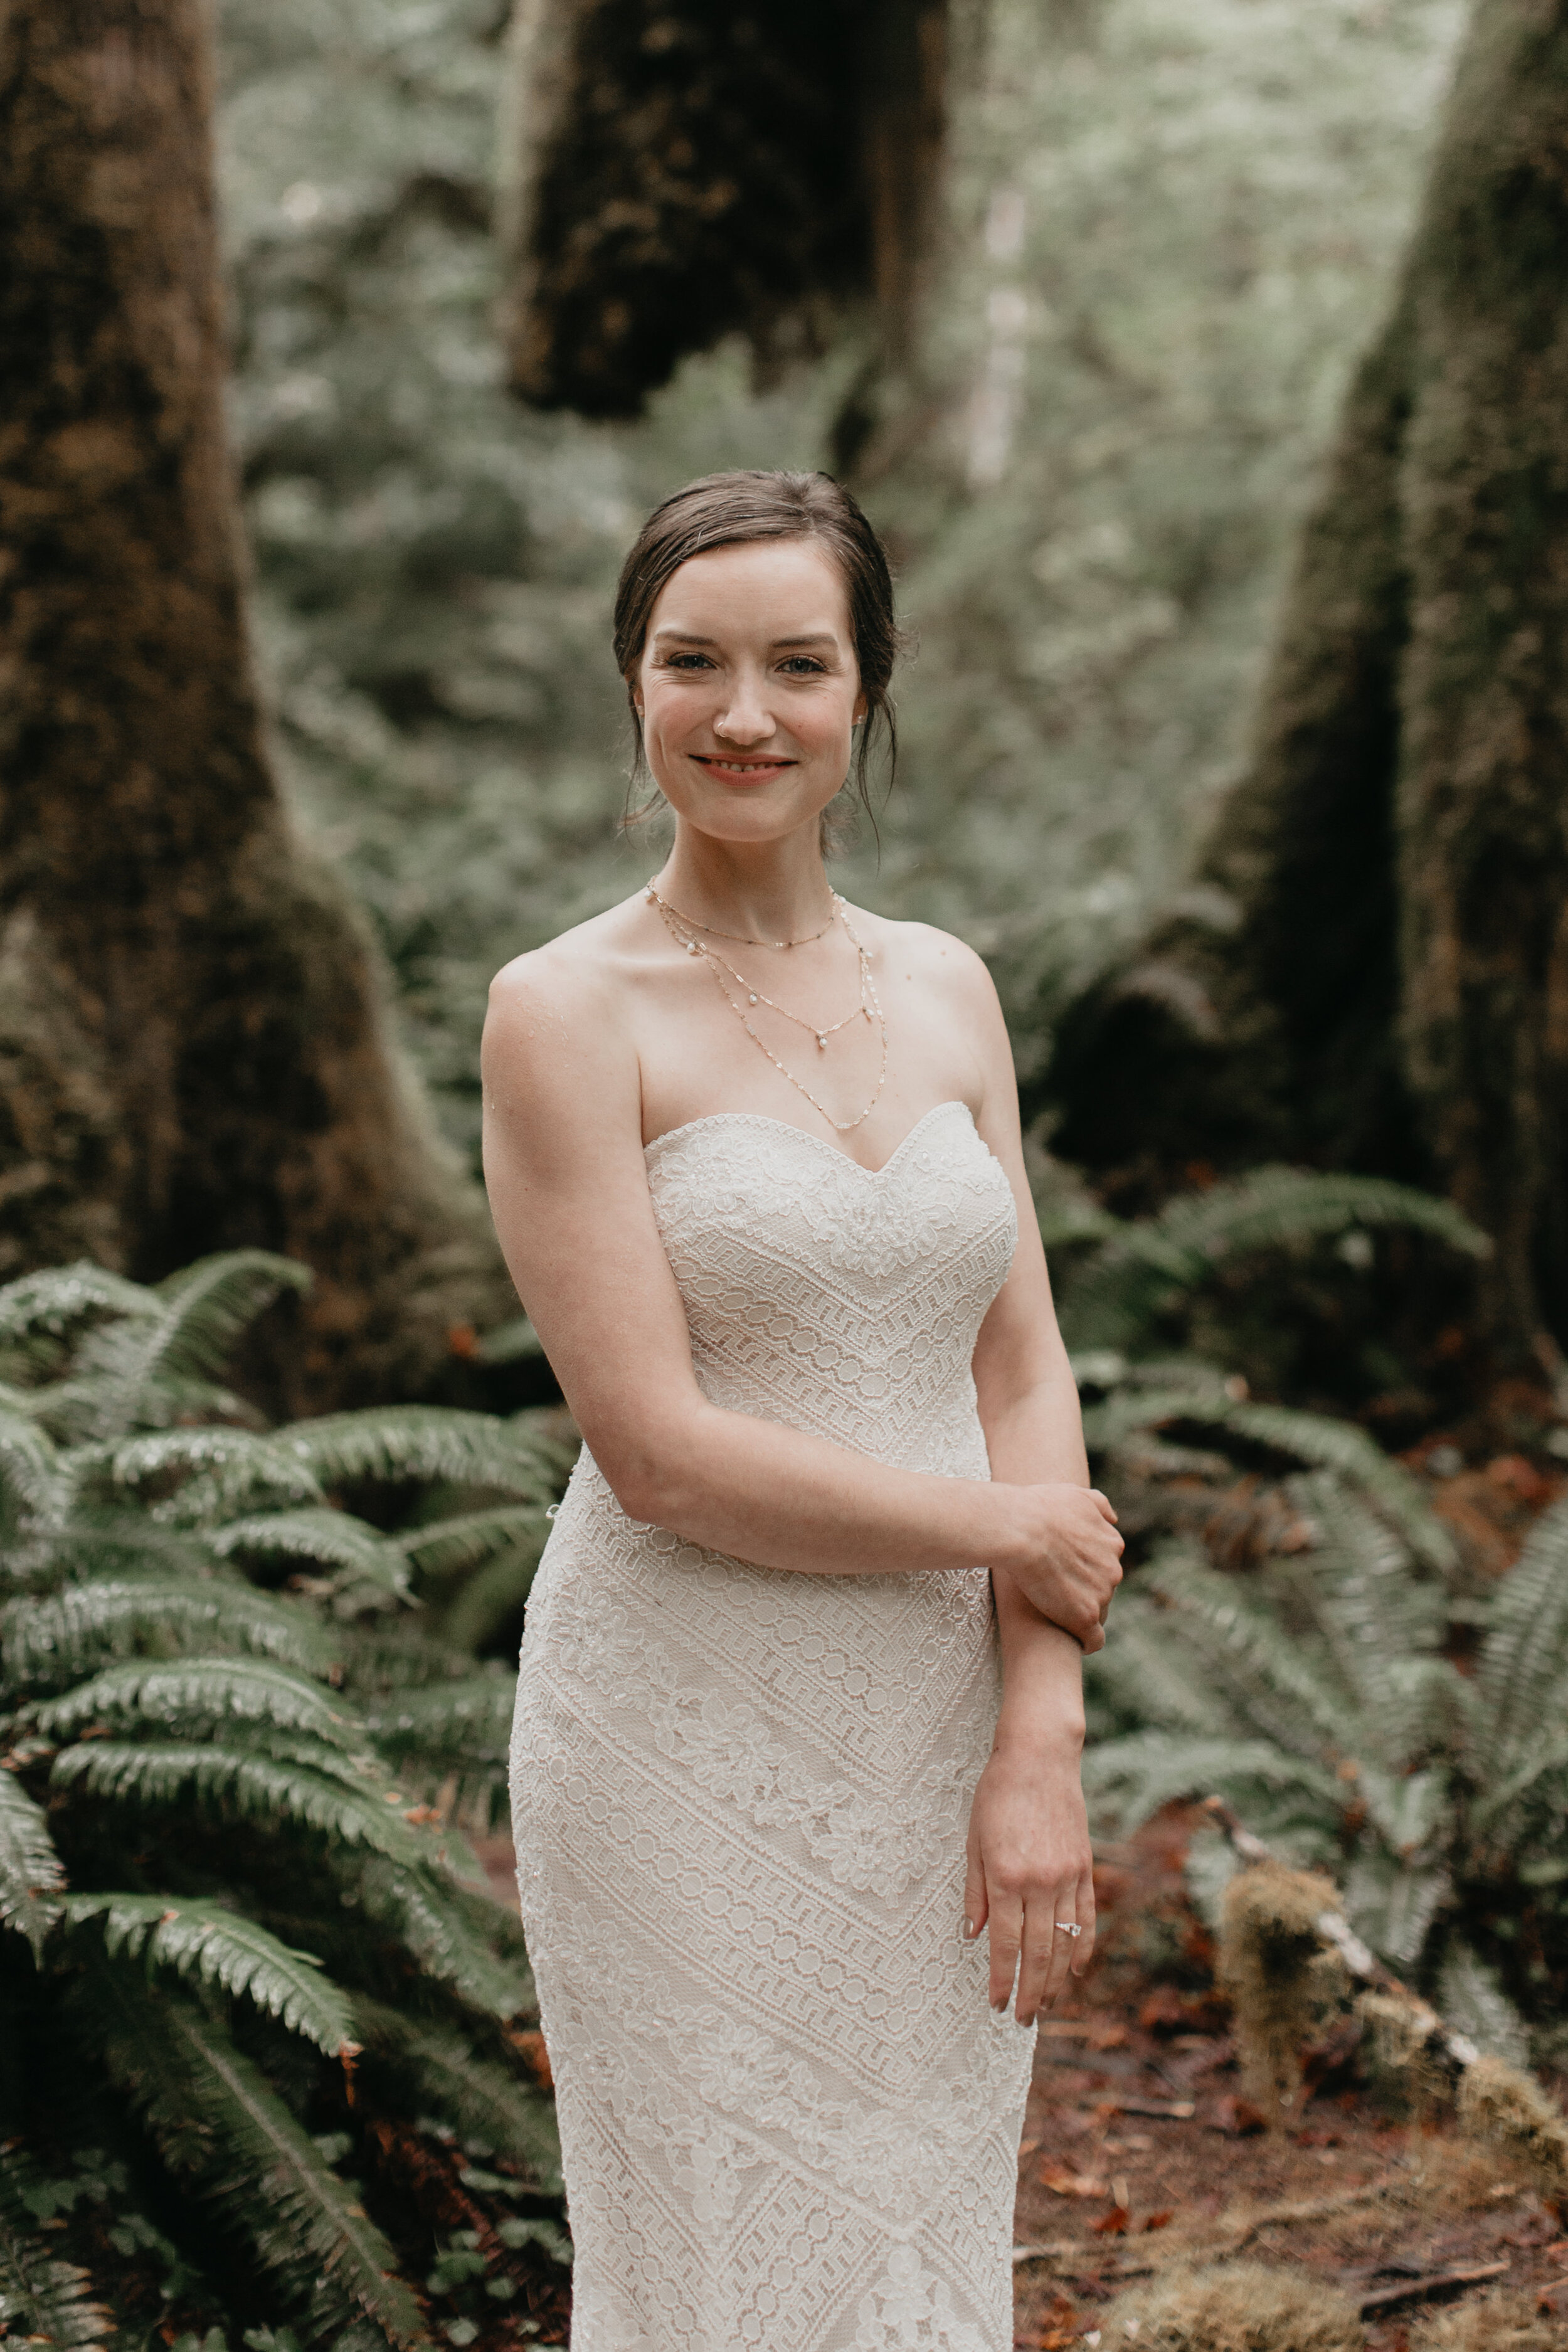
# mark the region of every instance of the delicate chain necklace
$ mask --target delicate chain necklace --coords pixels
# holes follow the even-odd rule
[[[885,1087],[888,1071],[888,1032],[886,1019],[876,992],[868,953],[852,929],[844,901],[834,892],[832,914],[822,936],[837,916],[857,952],[859,976],[859,1001],[850,1013],[835,1024],[819,1028],[755,990],[722,958],[679,927],[689,919],[667,903],[650,881],[647,892],[647,901],[656,907],[671,935],[688,954],[702,958],[727,1003],[763,1055],[838,1133],[847,1133],[861,1125],[874,1109]],[[843,1122],[775,1055],[753,1026],[743,1005],[732,996],[724,976],[728,971],[751,1004],[762,1002],[815,1035],[819,1051],[826,1051],[827,1039],[861,1015],[879,1029],[881,1047],[880,1066],[876,1087],[863,1109],[855,1117]],[[796,942],[749,942],[752,944],[793,945]],[[720,938],[739,936],[719,932]]]
[[[830,908],[826,921],[818,932],[795,939],[774,940],[757,939],[749,935],[732,934],[691,917],[662,898],[652,879],[646,887],[648,900],[676,917],[692,929],[736,943],[777,949],[790,949],[796,945],[813,943],[824,937],[832,927],[838,901],[836,894],[830,892]]]

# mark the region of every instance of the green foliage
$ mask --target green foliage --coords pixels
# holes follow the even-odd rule
[[[337,2168],[368,2111],[471,2137],[541,2197],[560,2191],[552,2116],[500,2030],[532,2008],[521,1932],[482,1886],[462,1822],[489,1822],[503,1789],[513,1677],[425,1631],[426,1590],[450,1612],[468,1577],[519,1557],[531,1568],[566,1456],[547,1419],[392,1408],[266,1430],[216,1381],[227,1354],[297,1269],[240,1252],[199,1265],[151,1291],[76,1267],[0,1289],[10,1398],[0,1421],[0,1647],[6,1712],[0,1725],[0,1989],[11,1948],[32,1951],[22,2125],[49,2130],[55,2105],[115,2092],[160,2200],[250,2278],[235,2315],[268,2318],[306,2347],[425,2344],[421,2264],[387,2240]],[[13,2249],[6,2294],[30,2317],[47,2291],[91,2311],[91,2294],[69,2265],[39,2272]],[[363,2039],[368,2095],[337,2155],[311,2138],[310,2114],[341,2105]]]
[[[636,428],[525,412],[500,389],[491,184],[503,16],[493,0],[225,0],[221,167],[236,332],[235,417],[258,581],[263,655],[298,801],[376,921],[396,971],[405,1017],[451,1133],[468,1144],[478,1128],[476,1045],[488,977],[504,961],[628,891],[659,851],[614,837],[624,791],[624,701],[607,654],[614,574],[640,515],[679,481],[731,464],[858,464],[874,517],[891,538],[921,653],[900,684],[901,786],[843,878],[853,896],[960,930],[993,961],[1026,1069],[1037,1065],[1057,1005],[1142,927],[1206,807],[1240,757],[1283,562],[1350,365],[1382,313],[1460,10],[1458,1],[1094,0],[1068,8],[992,0],[987,40],[956,81],[942,268],[908,383],[866,394],[863,352],[849,337],[824,359],[759,388],[736,349],[689,363]]]
[[[58,2260],[42,2225],[49,2218],[41,2177],[18,2146],[0,2146],[0,2332],[46,2345],[90,2352],[113,2332],[114,2323],[109,2312],[93,2299],[89,2279],[78,2266]]]
[[[1472,1677],[1454,1664],[1450,1589],[1396,1529],[1330,1470],[1292,1482],[1292,1497],[1311,1531],[1311,1549],[1269,1559],[1250,1577],[1218,1573],[1190,1550],[1162,1555],[1119,1601],[1114,1641],[1089,1666],[1092,1684],[1131,1727],[1092,1751],[1085,1776],[1098,1801],[1125,1829],[1171,1798],[1219,1793],[1282,1854],[1334,1871],[1352,1925],[1389,1964],[1421,1979],[1484,2048],[1515,2055],[1522,2041],[1515,2002],[1538,2011],[1556,1999],[1568,1965],[1568,1906],[1559,1898],[1558,1856],[1568,1815],[1568,1745],[1542,1731],[1561,1722],[1568,1693],[1568,1613],[1560,1596],[1568,1542],[1568,1506],[1558,1505],[1537,1524],[1517,1565],[1498,1585]],[[1521,1968],[1515,1945],[1521,1914],[1529,1914],[1534,1968]]]
[[[1074,1349],[1138,1349],[1173,1306],[1178,1306],[1229,1260],[1298,1248],[1321,1239],[1391,1228],[1427,1234],[1451,1250],[1478,1258],[1489,1255],[1490,1242],[1450,1202],[1384,1180],[1283,1168],[1263,1168],[1240,1180],[1176,1197],[1156,1214],[1125,1223],[1108,1219],[1099,1226],[1093,1255],[1068,1280],[1060,1304],[1064,1334]]]

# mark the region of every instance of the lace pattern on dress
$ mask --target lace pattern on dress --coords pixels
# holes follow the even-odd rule
[[[520,1888],[555,2077],[574,2236],[576,2352],[1002,2352],[1010,2342],[1010,2241],[1016,2154],[1034,2035],[988,2011],[984,1952],[959,1940],[966,1808],[994,1730],[998,1678],[987,1571],[927,1576],[794,1576],[745,1565],[629,1519],[585,1454],[555,1523],[529,1603],[512,1758]],[[713,1401],[931,1475],[988,1475],[970,1367],[977,1328],[1010,1264],[1016,1229],[1010,1186],[958,1103],[929,1113],[879,1172],[784,1121],[724,1116],[674,1131],[647,1154],[654,1213],[686,1307],[699,1380]]]

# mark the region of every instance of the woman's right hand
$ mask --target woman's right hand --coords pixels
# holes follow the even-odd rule
[[[994,1552],[992,1565],[1002,1567],[1039,1613],[1072,1635],[1088,1654],[1105,1646],[1105,1618],[1122,1573],[1123,1541],[1117,1529],[1115,1510],[1100,1491],[1065,1483],[1024,1486],[995,1486],[992,1491],[1002,1508],[1006,1530],[1003,1544]]]

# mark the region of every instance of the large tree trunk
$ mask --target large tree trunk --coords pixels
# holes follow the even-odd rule
[[[386,1041],[377,960],[352,908],[293,841],[268,768],[247,651],[240,552],[222,414],[222,344],[210,145],[212,83],[207,0],[13,0],[0,16],[0,1275],[85,1252],[142,1277],[219,1247],[259,1244],[303,1258],[319,1277],[300,1328],[273,1370],[282,1402],[294,1409],[433,1380],[450,1325],[501,1312],[507,1296],[480,1203],[441,1151]]]
[[[1492,1339],[1507,1353],[1523,1353],[1544,1324],[1568,1337],[1568,705],[1563,672],[1568,593],[1568,6],[1563,0],[1483,0],[1463,55],[1393,319],[1353,386],[1321,500],[1305,532],[1248,774],[1223,811],[1199,869],[1214,914],[1168,924],[1067,1024],[1047,1089],[1066,1108],[1057,1144],[1134,1195],[1170,1184],[1186,1159],[1233,1166],[1268,1152],[1436,1181],[1498,1239],[1481,1307]]]
[[[504,161],[510,280],[508,331],[513,385],[531,404],[599,416],[634,416],[685,356],[740,331],[766,362],[793,349],[818,349],[829,320],[845,304],[869,298],[887,357],[901,357],[930,239],[943,139],[949,0],[863,0],[856,9],[809,0],[516,0]]]

